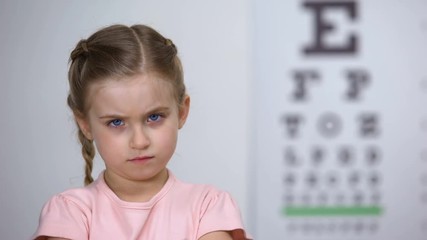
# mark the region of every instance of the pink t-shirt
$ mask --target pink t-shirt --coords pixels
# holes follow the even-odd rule
[[[246,239],[239,209],[229,194],[218,190],[211,186],[190,184],[184,183],[176,179],[174,175],[169,170],[169,177],[163,188],[150,201],[141,203],[121,201],[104,181],[103,173],[101,173],[97,180],[86,187],[66,191],[53,197],[45,204],[40,217],[39,227],[33,237],[48,236],[59,237],[80,240],[86,239],[99,240],[115,239],[126,240],[195,240],[207,233],[214,231],[232,231],[234,239]]]

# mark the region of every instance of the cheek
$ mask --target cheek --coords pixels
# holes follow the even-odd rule
[[[160,135],[159,140],[159,141],[165,149],[169,149],[172,151],[174,151],[176,146],[178,134],[177,134],[178,132],[176,128],[177,127],[170,127]]]
[[[101,155],[106,153],[113,152],[114,152],[114,146],[116,146],[115,142],[114,144],[114,139],[106,137],[101,134],[97,134],[99,135],[94,136],[94,141],[98,150]]]
[[[101,127],[102,128],[95,128],[93,132],[92,131],[94,141],[96,145],[99,152],[113,152],[117,150],[117,148],[122,146],[123,144],[123,137],[119,136],[113,132]]]
[[[120,141],[120,138],[108,136],[105,135],[107,134],[98,134],[95,138],[94,136],[95,141],[95,145],[98,152],[100,156],[103,160],[104,162],[109,164],[113,163],[117,159],[121,159],[121,158],[126,156],[124,149],[127,149],[124,145],[123,141]]]
[[[92,128],[92,135],[95,143],[98,145],[100,144],[101,146],[107,139],[108,141],[108,135],[101,127],[97,126],[93,127]]]

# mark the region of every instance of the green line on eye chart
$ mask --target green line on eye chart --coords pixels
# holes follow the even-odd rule
[[[344,206],[340,207],[283,207],[283,214],[289,217],[301,217],[314,216],[312,217],[319,216],[378,216],[382,214],[383,210],[380,206],[349,206],[345,207]]]

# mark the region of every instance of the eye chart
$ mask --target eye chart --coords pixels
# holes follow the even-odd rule
[[[427,2],[418,0],[396,1],[368,0],[297,0],[293,1],[255,1],[255,42],[255,82],[254,92],[255,118],[253,173],[253,227],[256,239],[317,240],[322,239],[351,240],[427,240]]]

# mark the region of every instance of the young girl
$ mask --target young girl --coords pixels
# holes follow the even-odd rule
[[[143,25],[128,26],[114,25],[100,30],[85,40],[81,40],[71,54],[69,74],[70,91],[67,101],[74,115],[78,128],[78,134],[82,147],[82,153],[86,163],[85,187],[66,191],[51,198],[43,208],[38,229],[32,239],[83,239],[104,240],[108,239],[129,240],[213,240],[248,239],[245,233],[238,208],[229,194],[206,185],[196,185],[180,182],[166,167],[176,147],[178,131],[185,123],[190,107],[190,99],[185,90],[182,68],[175,45],[151,28]],[[95,147],[105,163],[106,168],[94,182],[91,176],[93,159],[95,154]]]

